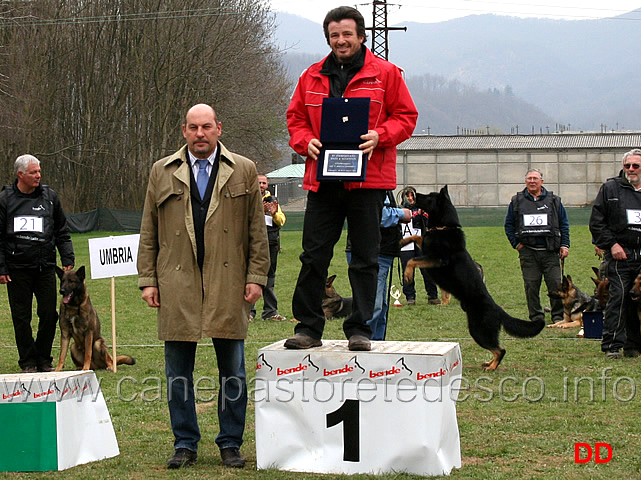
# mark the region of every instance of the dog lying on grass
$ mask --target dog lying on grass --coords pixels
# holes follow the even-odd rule
[[[423,256],[409,260],[405,272],[405,281],[412,281],[415,268],[427,268],[430,275],[437,285],[450,293],[460,301],[461,307],[467,314],[469,332],[476,343],[492,352],[493,358],[482,365],[486,370],[491,371],[496,369],[505,355],[505,349],[499,345],[499,334],[501,325],[511,335],[524,338],[536,336],[546,326],[544,321],[526,321],[511,316],[495,303],[488,291],[476,263],[466,249],[465,238],[456,210],[449,196],[447,185],[439,191],[426,194],[417,194],[416,205],[429,214],[429,226],[423,235],[421,247]]]
[[[56,272],[61,281],[60,292],[62,299],[60,307],[59,322],[61,333],[61,350],[58,364],[55,370],[60,372],[63,368],[72,337],[74,341],[70,348],[72,360],[77,367],[86,370],[108,369],[113,371],[113,360],[108,350],[105,340],[101,334],[98,316],[86,291],[85,278],[85,267],[81,266],[77,271],[65,271],[56,266]],[[126,355],[118,355],[116,359],[116,365],[124,364],[135,365],[135,359]]]
[[[598,309],[597,299],[583,292],[574,284],[570,275],[564,275],[560,286],[555,290],[548,293],[551,298],[561,298],[564,309],[564,315],[563,320],[547,326],[553,328],[564,328],[583,327],[583,311],[593,311]]]

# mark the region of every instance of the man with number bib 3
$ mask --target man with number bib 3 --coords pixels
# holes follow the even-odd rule
[[[605,251],[604,256],[607,266],[607,276],[609,280],[609,299],[605,307],[601,348],[608,358],[621,358],[621,347],[626,357],[639,357],[641,349],[641,337],[639,317],[637,311],[637,303],[632,301],[629,294],[641,266],[641,149],[634,149],[623,154],[623,167],[618,176],[607,180],[601,187],[594,201],[589,225],[593,244]]]
[[[560,198],[543,187],[543,173],[537,169],[529,169],[525,177],[526,188],[512,197],[505,220],[505,232],[513,248],[518,250],[530,320],[534,321],[544,319],[545,314],[540,301],[540,289],[542,277],[544,278],[548,292],[555,290],[561,283],[561,275],[560,260],[568,256],[570,243],[570,236],[568,216]],[[561,298],[550,298],[552,324],[563,320],[563,306]]]
[[[40,161],[34,155],[22,155],[16,159],[15,168],[17,179],[14,184],[5,186],[0,193],[0,284],[6,284],[20,364],[23,373],[47,372],[53,370],[51,352],[58,321],[56,278],[56,247],[59,253],[64,271],[72,269],[75,261],[73,248],[65,215],[56,192],[46,185],[41,185]],[[37,313],[39,321],[36,339],[33,338],[31,325],[32,315],[32,304],[34,294],[37,301]]]

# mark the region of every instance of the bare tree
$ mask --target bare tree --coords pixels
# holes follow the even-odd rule
[[[141,210],[150,164],[183,144],[180,128],[187,107],[202,101],[214,105],[223,124],[223,142],[230,148],[255,160],[263,170],[275,165],[284,154],[279,147],[287,143],[284,118],[289,88],[277,49],[270,40],[275,20],[262,0],[219,0],[202,2],[194,0],[103,0],[94,3],[81,0],[37,0],[0,2],[0,147],[7,157],[0,163],[0,173],[12,179],[11,164],[18,153],[31,152],[42,158],[45,180],[58,190],[69,212],[79,212],[101,207]]]

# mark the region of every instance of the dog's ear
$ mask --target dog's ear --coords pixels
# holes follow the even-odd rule
[[[64,272],[60,267],[56,265],[55,268],[56,273],[60,280],[62,280],[64,273]]]
[[[596,286],[600,286],[598,285],[602,282],[596,278],[592,277],[590,277],[593,282],[594,282]]]
[[[593,272],[597,275],[597,278],[601,277],[600,276],[599,272],[599,268],[595,267],[592,267]]]
[[[81,266],[76,272],[80,280],[83,281],[85,280],[85,266]]]
[[[326,286],[329,287],[331,286],[336,277],[336,275],[331,275],[333,276],[328,277],[326,281]]]

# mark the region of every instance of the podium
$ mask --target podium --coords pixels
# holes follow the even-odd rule
[[[0,424],[4,427],[0,447],[0,471],[39,471],[62,470],[81,464],[119,455],[119,450],[108,410],[97,380],[93,371],[43,373],[0,375]]]
[[[259,349],[255,382],[256,448],[258,469],[276,468],[281,470],[337,474],[380,474],[390,472],[403,472],[422,475],[448,475],[452,469],[461,467],[460,444],[455,405],[462,372],[460,348],[456,342],[372,342],[372,352],[350,352],[345,340],[323,340],[323,346],[307,350],[285,350],[284,340]]]

